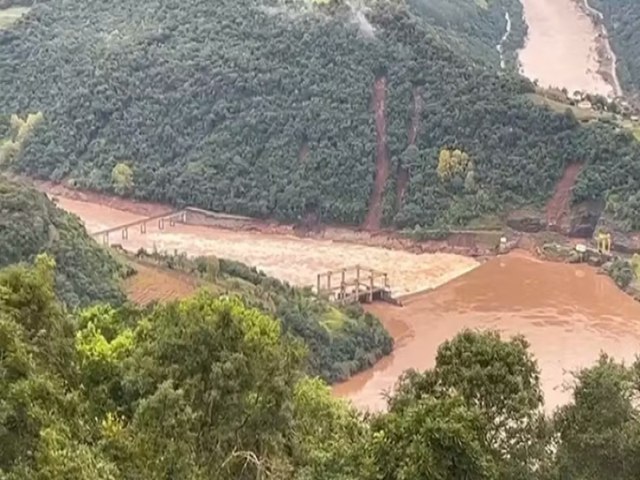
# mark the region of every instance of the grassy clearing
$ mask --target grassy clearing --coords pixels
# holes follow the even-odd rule
[[[0,29],[4,29],[9,27],[30,10],[30,7],[11,7],[6,9],[0,9]]]
[[[564,113],[567,109],[572,111],[574,115],[579,121],[584,122],[605,118],[608,116],[612,118],[612,115],[604,113],[597,112],[591,109],[585,109],[555,100],[551,99],[539,94],[535,93],[533,94],[526,94],[524,95],[536,105],[544,105],[548,107],[552,110],[558,113]]]
[[[527,94],[524,95],[536,105],[544,105],[556,112],[563,113],[568,109],[572,111],[578,121],[585,122],[601,119],[600,120],[606,119],[613,120],[621,127],[630,130],[638,141],[640,141],[640,123],[622,119],[621,116],[609,113],[596,111],[592,109],[587,109],[574,106],[547,97],[539,93]]]
[[[132,266],[137,270],[136,274],[129,278],[124,283],[124,290],[130,300],[140,305],[145,305],[152,302],[164,302],[182,299],[191,295],[201,286],[201,282],[188,275],[177,272],[169,272],[164,269],[154,267],[135,262],[131,262]]]

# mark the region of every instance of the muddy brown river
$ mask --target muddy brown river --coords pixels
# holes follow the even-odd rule
[[[522,73],[533,80],[538,80],[541,87],[566,87],[570,94],[577,90],[609,96],[614,95],[614,87],[606,82],[598,72],[599,64],[596,39],[599,31],[579,5],[583,0],[521,0],[528,29],[528,36],[523,50],[519,52]]]
[[[358,244],[253,231],[237,231],[221,228],[177,224],[160,231],[156,222],[149,222],[146,234],[141,234],[138,228],[130,228],[127,241],[121,238],[120,232],[114,232],[109,240],[128,250],[135,251],[141,248],[172,253],[176,251],[190,255],[211,255],[243,262],[259,269],[270,275],[298,286],[315,286],[317,274],[358,264],[387,273],[393,295],[400,295],[436,287],[478,266],[478,262],[472,258],[445,253],[419,254]],[[77,215],[84,221],[88,231],[93,232],[139,220],[145,216],[104,205],[58,197],[59,206]]]
[[[408,368],[423,369],[432,367],[438,346],[464,328],[497,330],[506,335],[525,334],[538,361],[548,410],[566,402],[568,395],[563,386],[572,379],[569,372],[593,363],[602,350],[630,362],[640,350],[640,305],[618,289],[610,279],[587,266],[543,262],[518,252],[492,259],[479,267],[475,260],[455,255],[419,255],[373,247],[249,231],[234,231],[217,228],[180,225],[161,231],[150,225],[146,235],[132,232],[123,246],[131,250],[139,248],[177,249],[192,254],[211,254],[243,261],[263,268],[272,275],[299,285],[312,283],[317,271],[362,261],[388,271],[398,293],[439,286],[430,292],[404,297],[402,308],[382,303],[370,305],[368,309],[379,317],[397,343],[393,354],[383,359],[373,368],[333,388],[335,394],[351,399],[356,406],[372,410],[384,409],[383,393],[392,389],[399,375]],[[140,219],[140,215],[99,204],[59,198],[59,205],[81,217],[90,232]]]
[[[379,316],[396,341],[396,350],[371,369],[333,388],[337,395],[348,397],[359,407],[375,410],[384,408],[383,393],[391,389],[399,375],[408,368],[425,369],[432,367],[438,346],[464,328],[498,330],[506,336],[517,334],[525,335],[539,364],[546,405],[549,411],[568,400],[569,394],[564,387],[572,380],[570,372],[593,363],[601,351],[631,362],[640,350],[640,304],[619,290],[610,279],[588,266],[541,262],[523,253],[515,252],[506,256],[495,258],[476,269],[431,292],[407,299],[402,307],[380,304],[372,305],[369,310]]]

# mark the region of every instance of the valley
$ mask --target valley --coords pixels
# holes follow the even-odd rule
[[[633,97],[639,76],[636,0],[117,0],[0,0],[0,477],[10,480],[127,480],[145,478],[256,480],[556,479],[633,480],[640,478],[640,236],[640,125]]]
[[[495,258],[480,266],[475,260],[448,254],[416,254],[369,246],[281,234],[187,225],[177,225],[161,232],[154,226],[145,235],[133,231],[126,240],[114,240],[130,252],[139,249],[184,252],[191,256],[211,254],[244,262],[278,278],[300,286],[313,285],[316,273],[359,263],[387,272],[395,297],[402,297],[403,307],[375,304],[366,309],[379,317],[396,342],[395,351],[371,369],[335,386],[334,394],[350,398],[360,408],[377,410],[385,407],[382,392],[391,390],[400,374],[407,369],[432,367],[437,346],[464,328],[495,329],[508,335],[525,334],[540,364],[547,411],[551,411],[569,399],[567,385],[572,371],[591,364],[602,350],[615,352],[621,358],[632,361],[640,339],[640,305],[620,291],[609,278],[598,275],[589,267],[543,263],[521,253]],[[577,4],[571,1],[523,0],[525,18],[528,22],[529,36],[520,56],[523,73],[547,86],[565,87],[569,91],[579,90],[611,96],[618,91],[617,82],[612,85],[600,74],[595,27]],[[58,196],[58,205],[79,216],[91,232],[137,220],[162,211],[160,206],[144,209],[139,204],[103,199],[97,204]],[[374,89],[378,169],[366,224],[371,229],[380,229],[382,211],[382,192],[390,172],[385,121],[385,78],[379,78]],[[157,284],[164,287],[155,292],[152,270],[144,269],[136,284],[129,282],[128,287],[136,300],[172,298],[195,287],[183,280],[160,277]],[[560,181],[556,194],[547,207],[547,222],[556,225],[569,207],[570,194],[580,170],[575,166],[569,168]],[[413,116],[409,136],[410,145],[416,142],[421,97],[414,88]],[[398,187],[398,203],[403,200],[406,178]],[[507,13],[507,29],[498,48],[499,52],[512,26]]]
[[[620,290],[608,276],[598,274],[594,267],[539,261],[521,250],[491,259],[481,265],[471,258],[448,254],[420,254],[369,246],[255,231],[179,224],[161,230],[151,223],[144,235],[132,228],[126,241],[116,237],[111,241],[132,252],[144,247],[148,251],[186,252],[189,256],[214,255],[247,263],[275,277],[299,286],[313,286],[317,273],[359,263],[387,272],[394,296],[402,301],[402,307],[377,302],[364,308],[377,316],[395,341],[394,351],[371,368],[332,388],[335,395],[348,398],[361,409],[376,411],[385,408],[384,392],[391,392],[398,377],[406,370],[432,368],[438,345],[465,328],[497,330],[508,336],[524,334],[541,368],[546,410],[550,412],[568,401],[571,372],[592,364],[602,351],[615,352],[616,358],[633,361],[640,339],[640,304]],[[100,197],[103,203],[94,203],[56,196],[56,204],[83,219],[90,232],[142,219],[148,214],[162,212],[162,207],[112,199],[117,208],[105,205],[109,197]],[[125,284],[131,298],[143,304],[151,300],[171,300],[195,291],[198,287],[190,277],[142,266],[139,273]]]

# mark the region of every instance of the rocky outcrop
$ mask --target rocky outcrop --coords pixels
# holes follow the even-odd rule
[[[532,233],[537,233],[546,229],[546,221],[541,216],[531,212],[525,212],[517,211],[511,213],[507,219],[506,223],[508,227],[519,232]]]
[[[571,238],[580,238],[589,239],[593,237],[595,231],[603,211],[604,205],[603,201],[586,201],[576,206],[572,209],[569,230],[567,233]]]

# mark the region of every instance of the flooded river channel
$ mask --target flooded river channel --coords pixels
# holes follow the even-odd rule
[[[438,346],[464,328],[497,330],[508,336],[519,334],[525,335],[539,364],[547,410],[566,402],[569,395],[563,387],[571,378],[570,371],[593,364],[602,350],[618,358],[633,361],[636,353],[640,353],[640,304],[619,290],[611,280],[587,266],[542,262],[522,253],[515,253],[493,259],[474,270],[431,292],[407,298],[402,308],[381,304],[371,305],[370,311],[380,317],[396,341],[396,351],[372,369],[334,387],[335,394],[349,398],[359,407],[376,410],[385,407],[382,393],[392,388],[399,375],[409,367],[421,370],[432,367]]]
[[[541,87],[565,87],[570,94],[577,90],[611,96],[615,94],[614,88],[597,72],[600,68],[597,39],[599,31],[581,4],[584,0],[522,0],[525,20],[528,26],[528,36],[524,48],[519,54],[522,73],[533,80],[538,80]]]
[[[191,225],[177,224],[160,231],[156,222],[149,222],[146,234],[141,234],[138,227],[129,229],[128,240],[121,239],[119,230],[111,236],[111,241],[130,251],[135,251],[140,248],[172,253],[176,251],[190,255],[213,255],[238,261],[254,266],[270,275],[298,286],[315,286],[317,274],[358,264],[387,273],[391,289],[395,296],[436,287],[478,266],[478,262],[474,259],[459,255],[442,253],[428,254],[416,254],[400,250],[313,238],[302,238],[292,235],[273,234],[256,231],[238,230]],[[145,216],[99,204],[59,198],[58,205],[78,216],[84,221],[89,233],[139,220]]]
[[[161,232],[151,225],[145,235],[132,231],[123,246],[131,251],[142,247],[184,251],[192,255],[207,254],[236,259],[261,268],[270,274],[298,285],[312,284],[318,271],[362,262],[389,272],[391,281],[397,293],[441,286],[428,292],[405,297],[403,308],[382,303],[370,305],[369,310],[378,316],[396,341],[395,351],[371,369],[333,388],[336,395],[349,398],[360,408],[376,410],[384,407],[383,392],[390,390],[403,370],[414,368],[421,370],[432,367],[438,346],[464,328],[499,330],[505,335],[524,334],[540,366],[547,407],[551,409],[567,400],[568,396],[562,385],[571,379],[570,371],[592,364],[602,350],[631,362],[640,349],[640,304],[619,290],[609,278],[586,266],[542,262],[518,252],[492,259],[480,266],[475,260],[457,255],[431,254],[417,255],[406,252],[308,238],[178,224]],[[82,217],[90,232],[140,219],[140,215],[98,204],[60,198],[58,205]]]

